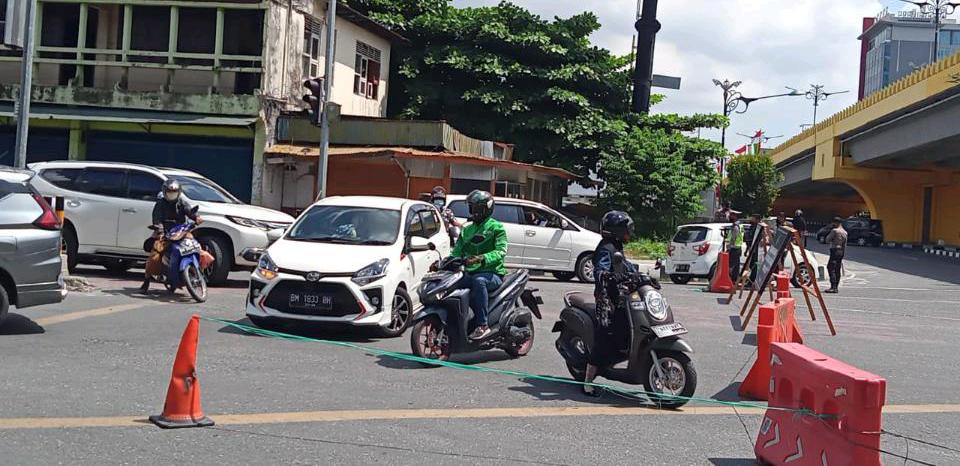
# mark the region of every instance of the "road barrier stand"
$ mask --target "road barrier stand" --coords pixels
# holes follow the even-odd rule
[[[721,251],[718,255],[718,261],[712,278],[709,285],[708,291],[714,293],[730,293],[734,288],[734,284],[730,277],[729,253],[725,251]]]
[[[825,355],[803,345],[794,343],[772,343],[771,350],[770,407],[764,415],[755,446],[756,459],[763,464],[781,465],[880,466],[881,411],[885,401],[886,380],[882,377],[859,369]],[[815,415],[807,416],[791,414],[792,409],[810,410]]]
[[[765,304],[760,307],[757,331],[757,358],[738,390],[738,394],[743,398],[758,400],[768,400],[771,372],[771,344],[776,343],[803,343],[803,337],[795,317],[796,301],[789,297],[789,287],[785,293],[787,297],[779,298],[774,302]],[[783,293],[780,288],[782,284],[778,278],[778,295]]]
[[[199,316],[193,314],[182,336],[174,364],[162,414],[148,417],[150,421],[162,428],[206,427],[214,425],[213,421],[204,415],[201,406],[200,386],[196,373],[196,355],[199,332]]]

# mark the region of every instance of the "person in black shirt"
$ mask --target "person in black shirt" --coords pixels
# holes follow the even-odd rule
[[[152,223],[156,228],[155,240],[160,241],[164,231],[178,224],[186,223],[188,218],[200,224],[201,218],[193,213],[191,207],[182,196],[182,188],[179,182],[173,179],[167,179],[163,185],[162,195],[155,203],[152,214]],[[162,258],[162,250],[157,252],[156,248],[148,259],[145,269],[145,279],[140,289],[143,293],[148,291],[151,281],[151,272],[155,272],[161,266]]]

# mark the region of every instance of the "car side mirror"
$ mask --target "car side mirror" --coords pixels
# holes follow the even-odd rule
[[[409,245],[407,249],[410,252],[417,252],[432,251],[436,249],[436,245],[431,242],[425,238],[417,236],[411,236],[409,240]]]

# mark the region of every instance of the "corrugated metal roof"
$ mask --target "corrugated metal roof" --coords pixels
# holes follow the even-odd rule
[[[501,167],[535,171],[570,180],[579,179],[577,175],[560,168],[503,160],[498,160],[480,156],[450,151],[432,151],[403,147],[382,146],[370,147],[332,146],[329,151],[330,157],[381,157],[431,159],[441,159],[454,163],[460,163]],[[319,157],[319,147],[315,145],[277,144],[267,149],[264,153],[269,157],[280,157],[289,156],[307,158]]]

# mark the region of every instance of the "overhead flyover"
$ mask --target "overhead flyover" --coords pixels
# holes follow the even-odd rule
[[[940,242],[960,246],[960,53],[922,68],[794,137],[769,153],[784,177],[781,196],[774,209],[788,211],[801,208],[810,216],[823,219],[838,215],[845,216],[864,211],[883,221],[885,237],[889,241],[926,244]]]

